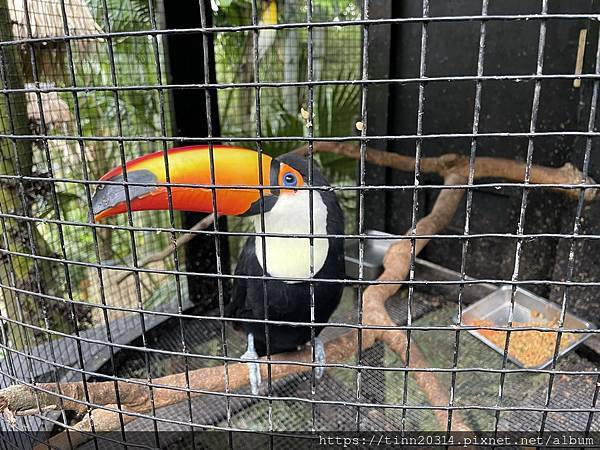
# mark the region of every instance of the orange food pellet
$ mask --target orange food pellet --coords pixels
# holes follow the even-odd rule
[[[508,351],[509,355],[520,362],[523,366],[530,367],[534,367],[540,365],[553,357],[557,339],[558,333],[550,331],[524,330],[517,330],[521,327],[533,327],[558,328],[558,318],[550,321],[513,322],[513,327],[516,330],[511,330],[510,342]],[[490,341],[498,347],[504,349],[506,342],[507,331],[483,329],[475,331]],[[561,337],[560,349],[562,350],[567,347],[576,340],[577,335],[573,333],[563,333]],[[479,319],[465,324],[475,326],[489,327],[496,326],[492,321]]]

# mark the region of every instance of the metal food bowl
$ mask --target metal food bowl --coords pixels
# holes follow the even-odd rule
[[[477,320],[486,320],[491,322],[496,326],[507,326],[511,305],[511,286],[504,286],[473,304],[463,311],[462,324],[472,323]],[[551,322],[560,318],[561,309],[556,304],[518,287],[515,292],[514,303],[513,323],[518,322],[544,321]],[[592,330],[596,328],[593,324],[567,312],[565,316],[564,329],[570,329]],[[572,350],[592,335],[592,333],[577,333],[575,339],[566,347],[561,349],[558,354],[559,358]],[[480,330],[468,330],[471,334],[501,354],[505,353],[504,348],[500,348],[484,336]],[[536,366],[525,365],[509,353],[508,359],[520,367],[541,369],[549,365],[553,358],[549,358],[542,363]]]
[[[387,239],[383,236],[391,236],[387,233],[375,230],[366,230],[366,235],[377,239],[367,238],[364,240],[362,265],[363,269],[363,280],[374,280],[383,272],[383,259],[388,248],[399,240],[395,239]],[[345,264],[347,276],[358,280],[360,262],[359,259],[359,243],[358,239],[347,239],[345,243]]]

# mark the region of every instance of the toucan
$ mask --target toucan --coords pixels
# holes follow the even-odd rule
[[[311,323],[311,299],[314,298],[314,322],[326,323],[338,305],[342,295],[343,285],[338,281],[344,278],[344,250],[343,246],[344,218],[335,193],[315,166],[312,171],[311,185],[317,189],[307,189],[309,177],[309,160],[290,152],[277,158],[239,147],[201,145],[167,150],[168,178],[165,162],[165,152],[161,151],[143,156],[126,163],[126,182],[121,166],[104,175],[92,199],[92,215],[96,221],[129,211],[156,210],[174,210],[212,213],[214,205],[218,215],[246,216],[251,219],[257,232],[264,232],[266,236],[255,235],[248,238],[237,261],[231,299],[226,310],[226,317],[257,320],[241,320],[236,327],[247,334],[247,350],[240,358],[249,361],[249,377],[253,395],[259,392],[260,370],[256,360],[263,355],[294,351],[311,341],[311,325],[264,324],[261,320]],[[314,326],[315,375],[320,379],[324,372],[325,354],[323,344],[319,336],[324,326]],[[312,231],[310,216],[312,190]],[[316,237],[306,237],[311,231]]]

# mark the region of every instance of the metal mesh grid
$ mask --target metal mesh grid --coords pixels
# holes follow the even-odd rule
[[[567,311],[594,322],[597,308],[592,302],[599,284],[598,239],[597,186],[596,111],[600,65],[596,3],[551,6],[547,0],[498,7],[484,0],[448,8],[423,0],[405,10],[392,2],[299,0],[185,2],[176,7],[153,1],[0,0],[0,75],[2,86],[0,162],[0,286],[2,294],[2,386],[31,385],[36,396],[52,385],[62,392],[61,382],[82,383],[79,415],[65,406],[70,396],[62,393],[54,411],[35,410],[1,427],[23,431],[2,440],[7,448],[24,448],[65,430],[68,443],[82,415],[95,409],[120,412],[110,436],[90,422],[87,447],[120,448],[128,433],[142,432],[144,445],[182,448],[245,447],[244,436],[271,447],[305,448],[306,441],[279,436],[287,431],[452,431],[459,419],[475,431],[600,431],[596,412],[599,387],[597,331],[578,351],[559,360],[560,340],[565,336]],[[237,218],[215,220],[215,227],[192,232],[207,252],[208,270],[180,242],[199,217],[173,211],[172,190],[178,187],[167,170],[168,212],[130,213],[103,223],[89,220],[92,196],[104,172],[148,151],[198,143],[209,145],[213,218],[218,218],[213,147],[222,143],[256,149],[258,157],[277,156],[304,145],[308,158],[311,322],[314,326],[315,284],[326,283],[315,271],[315,206],[314,167],[320,167],[338,197],[346,217],[345,236],[326,236],[352,243],[358,277],[332,281],[345,286],[344,297],[323,335],[327,342],[355,329],[356,352],[328,368],[325,378],[317,380],[314,371],[275,379],[276,364],[270,364],[258,397],[245,388],[229,389],[230,373],[247,343],[223,317],[233,281],[245,276],[232,275],[244,237],[255,237],[265,256],[270,233],[265,232],[265,174],[260,173],[260,216],[256,230]],[[559,330],[551,364],[545,369],[521,369],[508,360],[518,286],[552,299],[560,307]],[[502,355],[493,352],[467,332],[474,327],[462,322],[462,309],[500,286],[512,286],[507,337]],[[383,341],[362,349],[363,334],[379,327],[365,324],[364,293],[373,286],[400,284],[405,288],[385,302],[395,330],[404,330],[407,345],[400,353]],[[406,279],[369,277],[369,245],[391,237],[366,234],[375,225],[392,232],[391,238],[410,243]],[[506,153],[524,168],[516,182],[500,170],[482,183],[475,172],[478,159],[490,147],[512,145],[520,150]],[[446,146],[462,145],[467,171],[451,183],[432,178],[426,161]],[[466,191],[446,229],[424,234],[417,229],[443,193]],[[467,83],[473,92],[464,100],[472,117],[464,130],[458,117],[439,118],[440,98]],[[414,170],[392,174],[372,166],[375,148],[393,150],[401,145],[414,159]],[[461,27],[470,30],[468,46],[476,52],[459,54],[475,71],[463,71],[435,51]],[[550,154],[575,146],[569,178],[536,179],[534,164],[557,167]],[[504,116],[504,100],[493,91],[525,84],[530,90],[520,99],[512,98],[516,124],[490,129],[492,115]],[[120,396],[120,383],[149,385],[149,408],[132,412]],[[190,383],[190,371],[225,365],[221,389],[195,389]],[[513,195],[503,223],[481,221],[494,190]],[[185,373],[182,400],[159,408],[163,376]],[[553,119],[565,105],[548,102],[543,89],[552,91],[556,83],[576,105],[576,123]],[[447,403],[432,406],[414,374],[433,374],[447,393]],[[99,406],[89,394],[90,384],[108,380],[116,394],[116,402]],[[553,47],[562,39],[576,72],[555,71]],[[500,51],[497,36],[504,33],[510,49],[526,41],[505,66],[489,64]],[[190,73],[182,77],[175,74],[183,61],[173,48],[179,38],[190,39]],[[549,248],[555,263],[530,271],[531,255],[539,255],[538,242]],[[323,145],[354,146],[355,160],[321,150]],[[418,44],[415,52],[393,48],[392,41],[398,37]],[[541,225],[549,208],[563,211],[549,229]],[[393,102],[402,103],[415,118],[407,127]],[[418,260],[424,239],[431,239],[424,256],[457,271]],[[231,431],[217,436],[193,435],[200,429]],[[381,201],[403,219],[374,209]],[[155,261],[151,257],[170,246],[180,247]],[[427,367],[413,367],[420,351],[426,357]],[[265,294],[272,275],[259,275]],[[197,288],[203,279],[212,282],[211,292]],[[279,322],[264,316],[267,331]],[[184,97],[194,97],[197,109],[191,110]],[[120,185],[140,186],[124,177]],[[315,330],[311,327],[313,365]],[[391,69],[382,74],[382,58]]]

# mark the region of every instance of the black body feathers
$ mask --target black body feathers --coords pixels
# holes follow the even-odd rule
[[[268,315],[269,320],[275,320],[301,322],[310,322],[310,282],[288,283],[277,280],[266,280],[266,288],[269,308]],[[263,279],[240,278],[234,280],[232,299],[225,312],[228,317],[258,319],[265,319]],[[270,338],[269,353],[273,354],[295,350],[300,346],[310,341],[310,326],[269,325],[269,334]],[[327,322],[339,303],[343,288],[342,283],[320,282],[313,282],[315,303],[315,322]],[[344,279],[344,246],[342,238],[329,238],[329,250],[324,264],[314,277],[320,279]],[[344,218],[334,191],[318,191],[327,208],[327,233],[340,235],[344,233]],[[249,237],[240,255],[235,275],[263,276],[263,271],[255,252],[255,237]],[[265,324],[243,322],[237,324],[236,328],[241,328],[247,333],[253,333],[257,353],[261,356],[267,354]],[[289,154],[277,158],[298,170],[306,181],[308,178],[308,161],[300,156]],[[316,167],[313,172],[313,186],[329,186]],[[322,327],[315,327],[315,336],[322,332]]]

